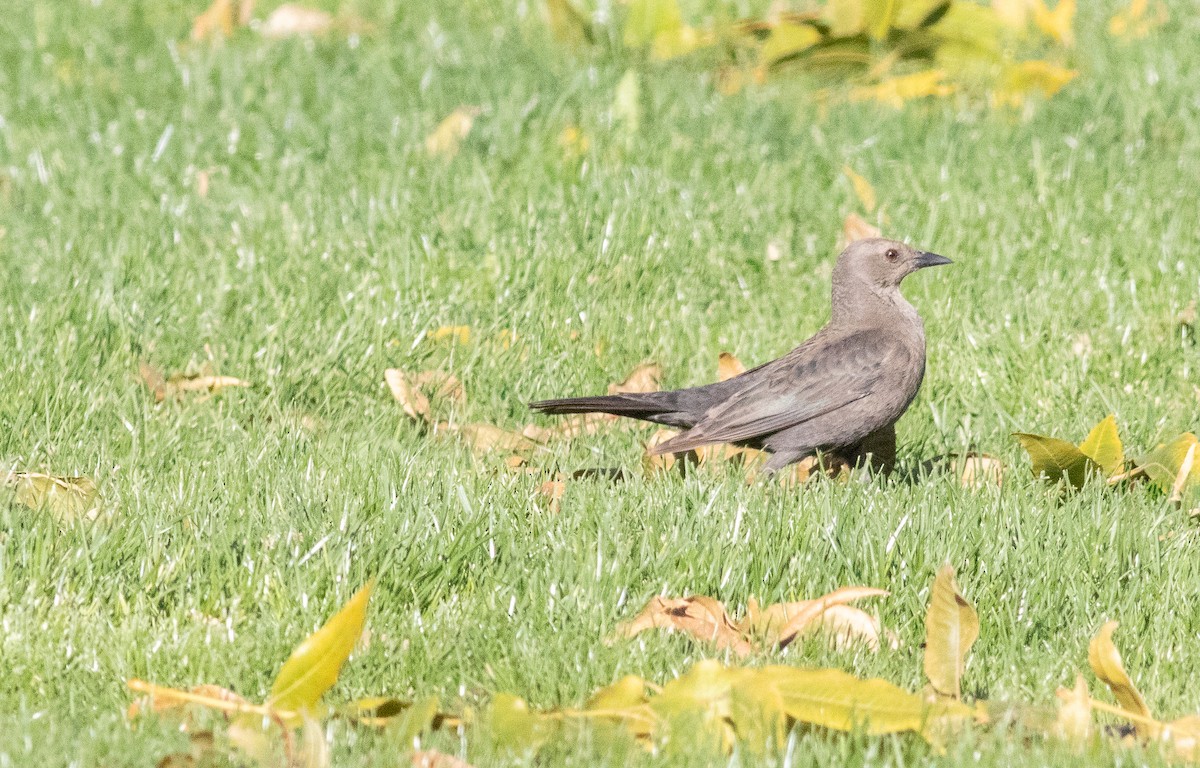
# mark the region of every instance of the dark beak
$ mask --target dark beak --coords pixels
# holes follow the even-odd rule
[[[919,252],[915,262],[917,269],[935,266],[953,264],[952,260],[938,254],[927,252]]]

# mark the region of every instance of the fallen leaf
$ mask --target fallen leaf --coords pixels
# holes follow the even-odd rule
[[[435,750],[413,751],[412,758],[412,768],[473,768],[470,764],[459,758]]]
[[[9,472],[3,476],[2,485],[12,490],[17,502],[33,510],[48,512],[60,522],[67,522],[79,519],[94,519],[97,513],[98,491],[93,479],[85,476],[60,476],[31,472]]]
[[[553,37],[559,42],[572,47],[579,47],[592,41],[593,37],[591,26],[587,18],[567,0],[546,0],[546,6],[549,25]]]
[[[657,429],[651,436],[646,445],[642,460],[644,470],[648,473],[664,472],[677,468],[682,471],[685,469],[686,455],[668,453],[658,454],[654,453],[654,448],[679,434],[678,430],[664,429]],[[694,451],[691,457],[696,458]]]
[[[494,425],[483,423],[471,423],[456,427],[444,424],[439,424],[439,429],[461,436],[476,453],[485,454],[497,451],[511,453],[528,453],[540,447],[540,442],[521,434],[502,429]]]
[[[740,360],[728,352],[721,352],[718,359],[717,376],[719,381],[726,381],[744,373],[746,369]]]
[[[465,390],[460,380],[453,374],[439,370],[428,370],[417,373],[412,378],[413,383],[424,389],[432,389],[432,397],[446,399],[461,404],[465,402]]]
[[[1031,10],[1031,0],[991,0],[991,6],[997,17],[1004,25],[1016,30],[1023,30],[1027,26]]]
[[[1075,38],[1073,24],[1076,11],[1076,0],[1059,0],[1052,11],[1047,7],[1044,0],[1030,0],[1035,25],[1044,33],[1065,47],[1073,46]]]
[[[333,16],[325,11],[309,8],[293,3],[285,3],[274,10],[263,23],[259,30],[263,37],[270,39],[280,39],[298,36],[313,36],[327,33],[333,28],[334,20]]]
[[[500,693],[492,697],[486,717],[486,721],[492,737],[499,746],[512,750],[528,751],[535,750],[555,733],[559,724],[557,720],[545,717],[531,710],[523,699],[509,694]]]
[[[1027,60],[1006,66],[998,88],[993,95],[992,102],[994,106],[1020,107],[1030,93],[1036,92],[1047,98],[1054,96],[1077,76],[1078,72],[1047,61],[1035,60]]]
[[[1097,468],[1094,462],[1072,443],[1055,438],[1026,433],[1013,433],[1031,458],[1034,477],[1043,477],[1052,482],[1056,482],[1064,479],[1073,487],[1081,489],[1089,472]]]
[[[683,598],[665,598],[657,596],[650,600],[638,616],[618,627],[616,633],[618,637],[631,638],[648,629],[659,628],[685,633],[700,641],[712,643],[720,650],[728,649],[739,656],[749,655],[752,648],[733,623],[720,602],[705,596],[694,596]]]
[[[910,100],[928,97],[941,97],[951,95],[956,90],[952,84],[944,83],[946,73],[938,68],[909,74],[885,78],[874,84],[854,87],[850,90],[848,97],[851,102],[874,101],[900,109]]]
[[[326,737],[324,726],[314,717],[305,714],[301,731],[300,748],[299,753],[294,761],[289,761],[291,765],[297,768],[328,768],[331,763],[329,742]]]
[[[818,598],[811,600],[769,606],[756,616],[752,610],[748,612],[749,624],[743,626],[784,649],[797,638],[820,628],[827,611],[833,607],[866,598],[887,596],[889,592],[877,588],[853,586],[840,588]]]
[[[661,32],[655,36],[651,46],[650,58],[657,61],[664,61],[685,56],[712,45],[716,42],[716,37],[711,33],[705,30],[699,30],[691,26],[685,25],[675,29]]]
[[[272,686],[266,704],[269,708],[302,713],[312,712],[323,695],[336,682],[341,669],[362,634],[369,599],[374,585],[373,580],[356,592],[340,611],[328,620],[323,626],[297,646],[280,670]]]
[[[211,6],[194,19],[191,32],[191,38],[196,41],[208,41],[222,37],[227,38],[231,36],[236,28],[248,24],[252,15],[254,0],[214,0]]]
[[[1142,696],[1123,667],[1122,659],[1112,640],[1112,635],[1119,624],[1115,620],[1105,623],[1089,644],[1088,655],[1089,664],[1096,676],[1109,687],[1121,707],[1143,718],[1152,719],[1152,715]],[[1136,732],[1145,739],[1154,735],[1152,727],[1144,723],[1134,722]]]
[[[1174,496],[1177,491],[1181,494],[1193,484],[1200,483],[1200,468],[1195,464],[1193,447],[1197,444],[1197,437],[1189,432],[1179,436],[1169,443],[1159,445],[1137,464],[1157,488],[1169,496]],[[1193,460],[1188,473],[1180,473],[1190,454]]]
[[[1056,735],[1078,746],[1083,746],[1094,734],[1094,722],[1090,697],[1086,683],[1082,675],[1077,675],[1076,685],[1070,690],[1060,688],[1057,693],[1059,704],[1058,713],[1054,728]]]
[[[1197,444],[1193,443],[1188,449],[1181,463],[1172,486],[1169,501],[1177,504],[1182,501],[1184,492],[1191,481],[1194,468]]]
[[[759,50],[759,61],[766,66],[771,66],[790,59],[810,50],[823,39],[819,30],[811,24],[790,23],[785,21],[775,25]]]
[[[1123,445],[1118,432],[1115,415],[1110,415],[1093,427],[1086,438],[1079,446],[1079,451],[1088,457],[1103,471],[1106,476],[1110,476],[1124,469],[1124,458]]]
[[[475,118],[481,114],[481,109],[473,106],[463,106],[456,109],[441,121],[438,125],[425,139],[425,150],[430,155],[443,157],[449,159],[454,157],[459,151],[462,142],[471,131]],[[456,326],[449,328],[440,328],[430,336],[436,341],[447,336],[461,336],[460,344],[466,344],[469,337],[469,329],[465,326]],[[444,336],[438,336],[441,332],[446,332]]]
[[[161,373],[146,361],[139,361],[139,373],[143,380],[154,396],[156,402],[162,402],[167,397],[167,384]]]
[[[956,582],[953,566],[947,563],[939,569],[933,585],[925,621],[926,633],[924,661],[924,670],[931,687],[938,696],[958,700],[961,696],[961,681],[970,649],[979,636],[979,622],[975,609],[962,595]]]
[[[173,377],[167,381],[169,391],[172,387],[176,391],[185,393],[196,392],[218,393],[225,388],[236,388],[252,386],[249,382],[231,376],[209,375],[202,375],[193,377]]]
[[[392,395],[401,406],[404,412],[413,420],[428,422],[432,419],[429,400],[408,374],[401,370],[392,368],[385,370],[385,380]]]
[[[855,195],[868,214],[873,213],[877,205],[876,194],[874,188],[866,178],[856,172],[848,165],[842,165],[842,173],[850,180]]]
[[[1170,745],[1175,756],[1183,760],[1195,762],[1200,758],[1200,715],[1190,715],[1165,723],[1158,738],[1162,741]]]
[[[561,480],[544,481],[539,488],[539,494],[549,501],[548,511],[554,514],[560,513],[560,503],[565,491],[565,482]]]
[[[844,220],[842,231],[842,239],[846,245],[862,239],[876,238],[881,237],[881,231],[876,227],[870,224],[857,214],[852,212]]]
[[[1151,31],[1164,25],[1169,19],[1169,12],[1166,5],[1161,2],[1154,2],[1153,7],[1153,14],[1150,13],[1151,7],[1149,0],[1131,0],[1129,7],[1114,14],[1109,20],[1108,29],[1110,35],[1127,40],[1143,38],[1149,35]]]
[[[174,689],[151,686],[146,695],[134,700],[125,711],[127,719],[135,719],[147,712],[162,715],[176,709],[181,709],[207,700],[238,705],[251,705],[248,701],[234,691],[215,685],[204,684],[196,686],[185,692]],[[134,679],[131,683],[141,683]],[[188,694],[181,697],[175,694]]]
[[[973,489],[993,485],[1003,485],[1004,464],[998,459],[987,454],[972,453],[954,456],[951,461],[951,468],[963,488]]]
[[[622,382],[608,385],[608,394],[637,393],[646,393],[660,391],[660,384],[663,374],[662,368],[656,363],[646,363],[636,367]]]

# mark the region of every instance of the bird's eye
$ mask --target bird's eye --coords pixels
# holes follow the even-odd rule
[[[898,260],[899,256],[898,252],[893,249],[889,249],[885,254],[885,258],[890,262],[894,262]]]

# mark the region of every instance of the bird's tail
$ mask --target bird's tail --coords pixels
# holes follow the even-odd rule
[[[529,408],[547,414],[576,414],[597,412],[669,424],[675,421],[673,417],[677,406],[673,392],[655,392],[653,393],[634,393],[587,397],[553,399],[530,403]]]

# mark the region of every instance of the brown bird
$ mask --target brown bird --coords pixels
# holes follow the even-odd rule
[[[921,268],[952,263],[947,257],[914,249],[900,242],[875,238],[853,242],[839,255],[832,277],[832,310],[830,323],[786,355],[722,382],[682,390],[546,400],[529,404],[532,409],[550,414],[602,412],[683,428],[684,432],[652,448],[654,454],[685,452],[712,443],[728,443],[761,449],[772,453],[764,469],[770,473],[817,452],[829,453],[855,465],[872,454],[875,466],[888,470],[894,460],[895,423],[915,398],[924,376],[926,351],[922,319],[898,291],[903,278]]]

